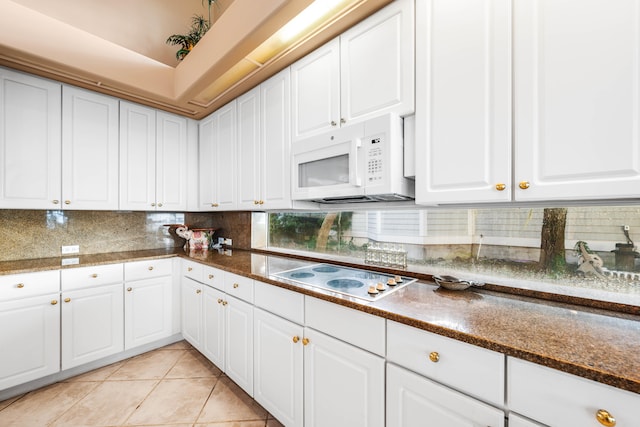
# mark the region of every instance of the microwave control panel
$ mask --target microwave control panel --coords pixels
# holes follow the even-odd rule
[[[366,169],[366,178],[367,184],[376,184],[380,182],[384,179],[384,151],[383,149],[384,139],[382,134],[377,136],[369,137],[366,141],[366,160],[367,164]]]

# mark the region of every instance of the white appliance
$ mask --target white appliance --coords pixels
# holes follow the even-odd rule
[[[346,126],[294,143],[292,149],[292,199],[325,203],[338,203],[413,200],[415,183],[404,175],[403,119],[394,114],[386,114],[376,118]]]

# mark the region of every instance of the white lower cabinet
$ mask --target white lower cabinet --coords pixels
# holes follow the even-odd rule
[[[304,391],[305,427],[383,427],[385,423],[385,386],[384,359],[359,348],[309,328],[305,328],[304,336],[307,341],[304,350]]]
[[[56,282],[56,292],[33,297],[8,301],[4,301],[0,298],[0,347],[0,390],[1,390],[60,371],[60,323],[59,286]]]
[[[77,366],[124,351],[123,316],[123,306],[122,283],[116,284],[80,289],[66,292],[62,292],[62,361],[62,370]]]
[[[392,364],[387,364],[387,427],[481,427],[499,427],[505,425],[505,417],[503,411],[464,395],[419,375]]]
[[[182,334],[185,340],[198,350],[202,351],[203,328],[202,325],[202,297],[204,285],[188,277],[182,277],[181,290]]]
[[[303,327],[297,324],[258,308],[254,312],[254,399],[285,426],[290,427],[303,427]]]
[[[253,397],[253,306],[229,295],[226,295],[225,300],[228,304],[224,304],[226,325],[225,336],[225,364],[224,369],[227,376]]]
[[[225,308],[227,303],[225,300],[225,294],[219,290],[208,286],[204,286],[203,294],[203,335],[201,352],[211,361],[223,371],[225,364],[225,348],[226,312]]]
[[[509,422],[508,426],[511,427],[546,427],[542,425],[520,416],[513,413],[509,414]]]
[[[586,427],[616,426],[621,427],[636,426],[640,417],[640,395],[526,361],[509,357],[507,361],[507,386],[508,396],[507,403],[510,410],[548,426],[555,427],[575,426]]]
[[[127,263],[124,267],[125,281],[124,307],[125,311],[125,349],[129,349],[170,336],[173,330],[173,266],[171,258]]]

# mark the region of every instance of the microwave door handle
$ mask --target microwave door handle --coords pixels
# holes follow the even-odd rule
[[[354,163],[354,168],[355,180],[354,184],[357,188],[362,186],[362,180],[359,169],[360,151],[362,148],[362,142],[361,138],[355,138]]]

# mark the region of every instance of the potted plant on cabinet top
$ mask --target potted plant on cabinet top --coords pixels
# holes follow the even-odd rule
[[[205,1],[207,1],[208,5],[208,19],[206,19],[201,15],[193,15],[190,30],[187,34],[175,34],[168,37],[166,43],[170,45],[179,45],[180,49],[176,53],[176,58],[181,61],[192,49],[199,41],[209,29],[211,25],[211,4],[218,2],[215,0],[203,0],[203,5]]]

